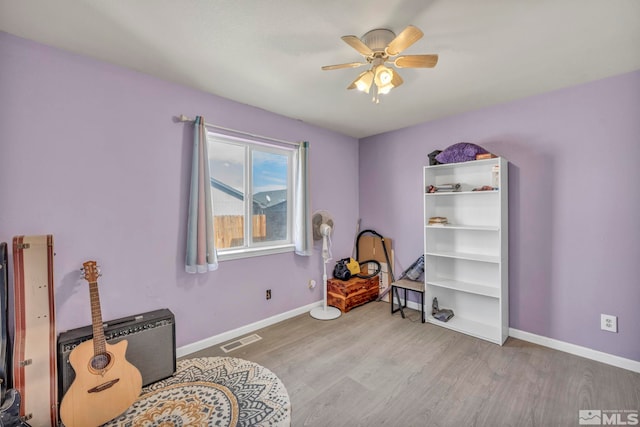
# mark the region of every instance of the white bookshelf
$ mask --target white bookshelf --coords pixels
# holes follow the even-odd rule
[[[447,322],[442,322],[430,316],[426,317],[428,322],[502,345],[508,336],[508,163],[503,157],[459,163],[428,166],[424,167],[424,242],[425,264],[425,311],[431,313],[432,298],[437,297],[440,307],[454,310],[454,317]],[[431,185],[438,186],[459,182],[461,191],[428,193],[427,188]],[[428,225],[429,217],[447,217],[448,225]],[[473,191],[473,188],[496,185],[495,190]],[[494,171],[497,166],[497,182],[494,182]]]

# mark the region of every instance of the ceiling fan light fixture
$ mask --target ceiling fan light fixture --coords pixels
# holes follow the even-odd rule
[[[380,102],[377,95],[382,94],[388,94],[395,86],[394,81],[396,78],[396,73],[390,68],[383,65],[379,65],[375,67],[375,76],[374,80],[376,87],[376,95],[373,100],[376,103]]]
[[[383,65],[379,65],[376,69],[375,74],[375,81],[376,85],[380,88],[385,87],[391,83],[393,79],[393,70]]]
[[[388,94],[392,88],[394,88],[395,87],[391,84],[386,85],[381,87],[378,87],[378,93],[381,94]]]
[[[364,92],[369,93],[369,92],[374,80],[374,74],[372,70],[368,70],[360,74],[356,80],[352,84],[349,88],[355,88],[360,91]]]

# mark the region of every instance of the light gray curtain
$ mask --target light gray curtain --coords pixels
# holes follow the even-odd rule
[[[295,154],[294,171],[294,191],[295,195],[294,216],[294,237],[295,253],[302,256],[310,256],[312,253],[312,248],[313,244],[312,240],[310,192],[308,174],[308,159],[309,143],[305,141],[300,144]]]
[[[187,231],[187,240],[185,269],[187,273],[203,273],[218,269],[217,254],[215,244],[213,218],[213,209],[211,197],[211,185],[209,167],[208,149],[206,135],[205,122],[203,117],[197,116],[194,122],[194,140],[192,161],[191,182]]]

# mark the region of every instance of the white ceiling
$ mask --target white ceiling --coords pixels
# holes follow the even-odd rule
[[[640,0],[187,0],[0,0],[0,31],[86,55],[359,138],[564,87],[640,69]],[[373,28],[388,28],[398,33],[410,23],[422,30],[425,35],[403,54],[438,53],[440,63],[433,69],[399,69],[405,82],[375,105],[365,93],[345,89],[363,69],[321,70],[320,66],[361,60],[360,55],[340,39],[343,34],[361,36]]]

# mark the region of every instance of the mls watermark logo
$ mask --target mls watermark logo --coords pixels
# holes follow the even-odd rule
[[[592,410],[579,410],[578,418],[580,425],[600,425],[623,426],[635,426],[639,424],[638,410]]]
[[[579,410],[579,425],[602,425],[602,419],[601,410]]]

